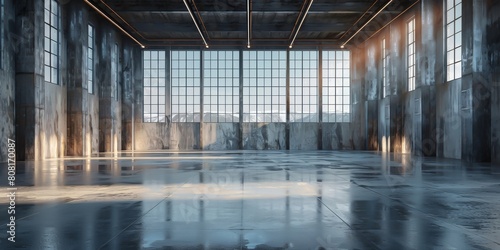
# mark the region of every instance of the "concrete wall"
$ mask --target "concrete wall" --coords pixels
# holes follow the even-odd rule
[[[500,32],[497,31],[500,30],[500,3],[497,1],[488,1],[487,10],[486,37],[486,46],[487,54],[485,55],[489,63],[489,67],[491,78],[491,84],[489,92],[491,96],[491,158],[493,163],[500,164]]]
[[[2,66],[0,70],[0,82],[2,90],[0,97],[1,106],[0,111],[0,139],[5,141],[9,138],[16,139],[17,160],[37,160],[68,156],[85,156],[102,152],[114,152],[122,149],[122,102],[131,103],[133,91],[128,91],[129,95],[121,97],[124,83],[130,90],[133,83],[129,64],[134,61],[134,55],[130,53],[137,45],[132,43],[115,28],[82,1],[61,1],[60,60],[60,80],[58,85],[45,82],[44,69],[44,12],[43,1],[32,0],[20,1],[5,0],[4,38],[2,47]],[[94,93],[87,93],[87,32],[89,23],[95,27],[94,68]],[[111,96],[111,63],[110,58],[111,46],[116,43],[119,47],[118,54],[120,61],[118,65],[118,94],[116,98]],[[0,163],[6,160],[6,144],[1,144]],[[132,117],[124,115],[124,119],[129,119],[128,125],[132,123]]]
[[[238,149],[261,150],[277,150],[294,149],[298,150],[337,149],[352,149],[356,147],[352,138],[358,133],[350,129],[350,123],[342,123],[322,124],[322,128],[316,123],[207,123],[203,122],[189,123],[170,123],[170,118],[168,114],[166,123],[143,123],[143,90],[142,51],[136,47],[128,54],[132,54],[134,58],[133,63],[124,59],[124,67],[130,67],[130,77],[133,82],[133,97],[134,101],[133,130],[131,124],[125,124],[123,131],[133,131],[134,143],[125,143],[123,147],[130,150],[133,146],[137,150],[170,149],[189,150],[197,149],[210,150],[229,150]],[[124,99],[122,107],[125,120],[129,121],[132,116],[132,108],[128,106],[128,101]],[[125,99],[129,92],[128,87],[125,87],[123,95]],[[169,72],[167,70],[167,90],[170,83],[168,77]],[[128,141],[132,136],[127,135],[122,138]],[[169,48],[158,48],[167,50],[167,58],[169,55]],[[167,93],[167,103],[170,103]],[[167,114],[170,109],[167,104]],[[362,148],[359,142],[357,148]]]
[[[15,1],[15,25],[17,34],[15,35],[19,40],[19,50],[15,57],[15,86],[16,90],[15,103],[16,146],[18,159],[30,159],[35,160],[53,157],[61,157],[65,155],[66,129],[66,86],[67,82],[66,73],[66,56],[64,52],[66,47],[66,37],[61,37],[61,55],[59,61],[61,66],[59,85],[45,82],[44,73],[44,24],[43,1],[26,0],[28,1]],[[66,13],[61,13],[63,19]]]
[[[362,119],[366,127],[364,131],[368,149],[376,149],[377,143],[379,150],[458,159],[474,162],[494,161],[498,162],[499,135],[498,119],[498,70],[499,58],[498,51],[500,39],[496,31],[499,25],[498,2],[486,0],[482,1],[463,0],[462,78],[450,82],[446,81],[446,69],[444,39],[443,1],[421,0],[420,2],[365,43],[354,48],[353,54],[364,58],[353,62],[353,93],[355,101],[364,101],[366,105],[364,111],[359,103],[354,103],[354,115]],[[416,90],[407,92],[406,53],[406,23],[413,15],[416,19]],[[390,96],[384,98],[381,94],[382,74],[381,40],[385,37],[390,52],[389,67]],[[357,99],[358,94],[364,95]]]
[[[327,124],[301,123],[142,123],[142,52],[139,46],[130,40],[81,1],[62,1],[61,64],[61,80],[59,86],[44,82],[43,61],[43,1],[28,0],[20,1],[6,0],[5,5],[4,39],[2,53],[0,108],[0,140],[15,137],[18,159],[41,159],[67,156],[85,156],[102,152],[115,152],[120,150],[171,149],[187,150],[192,149],[218,150],[233,149],[294,149],[307,150],[368,149],[461,159],[469,161],[487,161],[500,162],[500,67],[499,2],[490,0],[477,1],[463,0],[463,75],[461,79],[445,82],[445,50],[443,42],[443,5],[441,1],[423,0],[368,41],[352,48],[351,92],[352,106],[352,123]],[[416,90],[408,93],[406,78],[406,21],[414,15],[417,23],[416,44]],[[87,26],[89,22],[94,25],[96,37],[95,56],[95,90],[93,94],[88,93],[86,66]],[[389,68],[390,96],[382,97],[381,39],[385,37],[390,52]],[[118,96],[111,85],[111,54],[114,44],[118,44]],[[6,161],[6,144],[0,144],[0,161]]]
[[[15,106],[15,65],[14,56],[18,48],[18,40],[16,35],[15,37],[15,15],[14,6],[11,1],[5,1],[4,12],[4,20],[2,23],[2,28],[4,35],[0,50],[1,59],[0,66],[0,142],[0,162],[4,162],[7,161],[8,154],[7,139],[15,139],[15,118],[14,114]]]

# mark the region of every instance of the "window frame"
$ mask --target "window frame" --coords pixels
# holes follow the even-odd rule
[[[351,57],[352,53],[348,50],[323,50],[322,53],[322,89],[322,111],[323,109],[322,120],[323,123],[331,123],[350,122],[351,120],[351,69]],[[329,111],[333,109],[333,113]]]
[[[289,72],[290,77],[289,78],[290,83],[289,87],[290,93],[290,123],[310,123],[319,122],[319,68],[319,50],[291,50],[289,61],[290,65]],[[315,59],[310,59],[311,54],[308,55],[309,59],[304,58],[306,54],[303,52],[315,52]],[[298,52],[302,52],[299,58],[294,58],[298,55],[292,55]],[[308,80],[309,86],[304,86],[304,80]],[[315,65],[311,67],[311,62],[315,61]],[[302,66],[300,67],[296,66],[298,62]],[[308,112],[303,109],[307,107],[309,111]],[[309,64],[308,68],[303,66]],[[297,94],[300,89],[301,94]],[[304,92],[309,92],[305,96]],[[315,102],[311,97],[315,97]],[[294,71],[300,69],[300,72]],[[299,83],[297,85],[296,83],[298,79]]]
[[[61,30],[61,8],[59,3],[55,0],[45,0],[44,3],[44,81],[50,83],[57,85],[60,85],[60,64]],[[54,14],[54,8],[58,12]],[[48,30],[50,30],[50,34],[48,34]],[[53,37],[55,31],[55,38]],[[53,23],[55,20],[56,24]]]
[[[167,81],[166,77],[167,69],[167,61],[168,59],[166,50],[142,50],[143,74],[143,123],[163,123],[167,122],[166,102],[167,94]],[[146,96],[149,96],[149,102],[147,101]],[[156,108],[155,113],[153,108]],[[156,98],[155,102],[152,101]],[[155,55],[151,54],[155,52]],[[163,61],[163,67],[161,66]]]
[[[88,25],[88,29],[87,36],[88,34],[87,47],[87,89],[88,93],[93,95],[95,91],[95,75],[94,70],[95,66],[94,62],[95,50],[95,28],[90,22]]]
[[[387,41],[386,37],[383,37],[381,46],[382,46],[381,52],[382,62],[382,98],[385,98],[390,95],[390,69],[389,65],[390,57],[390,50],[387,45]]]
[[[407,91],[410,92],[416,90],[416,18],[417,17],[413,16],[406,21],[406,60],[407,82]],[[411,32],[409,26],[411,22],[413,25]],[[410,42],[410,36],[413,32],[413,38]]]
[[[235,122],[239,122],[239,113],[240,97],[239,93],[240,81],[240,63],[239,65],[240,55],[239,50],[204,50],[203,53],[203,110],[203,122],[208,123]]]
[[[202,87],[201,76],[202,50],[169,50],[170,58],[170,93],[171,97],[170,104],[170,109],[171,121],[174,123],[178,123],[201,122],[201,107],[202,109],[201,101],[202,97],[201,92]],[[181,64],[182,58],[183,56],[185,60],[184,67],[173,67]],[[192,114],[190,118],[189,113],[189,109],[192,108]],[[178,58],[174,58],[174,53],[178,53]],[[189,72],[192,72],[193,77],[189,77]],[[192,53],[192,59],[189,59],[190,53]],[[191,67],[188,67],[188,62],[191,62]],[[184,115],[185,120],[182,120],[182,115]],[[191,88],[192,93],[188,93]],[[192,85],[188,85],[191,81]],[[180,64],[175,63],[176,61]],[[183,55],[180,54],[181,51]],[[183,82],[186,84],[181,84]]]
[[[447,82],[462,78],[463,74],[462,65],[462,56],[463,40],[462,42],[463,34],[463,0],[443,0],[444,8],[444,16],[443,20],[444,26],[443,28],[444,32],[445,64],[445,68],[446,72],[445,77]],[[449,25],[453,26],[453,33],[448,35],[448,27]],[[453,12],[453,20],[449,21],[448,19],[450,10]],[[460,29],[457,33],[457,23],[460,22]],[[453,6],[451,7],[448,6],[449,1],[453,1]],[[458,5],[461,11],[459,16],[457,17],[458,10],[457,9]],[[451,40],[453,44],[453,48],[449,48],[449,43]],[[450,55],[453,55],[453,59],[450,63]],[[457,61],[457,55],[458,54],[459,58]]]
[[[287,55],[286,50],[244,50],[242,60],[243,66],[242,70],[243,72],[243,123],[262,122],[286,122],[286,70]]]
[[[119,47],[118,43],[114,43],[111,49],[111,98],[116,101],[120,100],[119,99]]]

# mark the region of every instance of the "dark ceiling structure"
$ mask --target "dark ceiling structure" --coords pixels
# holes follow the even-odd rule
[[[204,46],[208,47],[231,46],[259,47],[266,46],[317,46],[322,45],[344,47],[361,43],[377,32],[397,17],[413,6],[419,0],[231,0],[168,0],[164,1],[152,0],[84,0],[90,5],[113,21],[131,36],[146,47],[157,46]]]

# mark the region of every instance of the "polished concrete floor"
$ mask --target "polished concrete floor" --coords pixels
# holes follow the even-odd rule
[[[163,152],[130,152],[84,159],[57,159],[40,162],[18,163],[16,203],[16,243],[7,242],[6,225],[0,232],[0,249],[262,249],[500,249],[500,168],[484,164],[469,165],[460,161],[395,155],[388,156],[375,152],[279,151]],[[8,224],[7,203],[7,187],[0,201],[0,222],[4,225]],[[2,164],[0,183],[4,188],[7,183],[6,164]]]

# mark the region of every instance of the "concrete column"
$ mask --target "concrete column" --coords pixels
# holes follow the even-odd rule
[[[42,151],[43,141],[42,137],[43,127],[42,119],[45,106],[44,98],[45,90],[45,86],[43,74],[44,34],[44,26],[43,12],[44,8],[43,1],[27,0],[25,1],[15,1],[16,17],[16,28],[18,39],[19,50],[15,59],[15,68],[16,72],[15,77],[15,99],[16,115],[15,119],[16,129],[16,147],[18,160],[35,160],[42,159]]]
[[[420,30],[421,39],[417,39],[419,45],[418,54],[418,67],[417,76],[420,83],[420,121],[421,137],[415,149],[418,155],[431,156],[436,156],[437,148],[437,136],[436,121],[437,117],[436,110],[436,84],[442,84],[442,78],[444,55],[444,50],[443,43],[437,41],[443,41],[443,24],[439,21],[442,16],[443,6],[443,2],[428,0],[423,0],[421,10],[420,21],[421,25]]]
[[[140,50],[139,46],[127,40],[124,44],[122,66],[122,77],[123,81],[122,96],[122,136],[122,143],[121,148],[127,150],[133,150],[133,125],[134,121],[133,116],[134,115],[133,109],[135,100],[134,95],[134,80],[133,76],[134,72],[134,65],[137,60],[134,60],[135,56],[135,50]]]
[[[67,95],[68,99],[67,106],[67,138],[67,156],[83,156],[85,151],[86,142],[85,138],[86,132],[85,119],[87,96],[87,52],[88,36],[86,35],[88,31],[88,17],[82,2],[78,1],[72,1],[67,5],[67,19],[63,20],[66,24],[67,28],[64,35],[67,37],[68,73]]]
[[[14,23],[15,14],[14,7],[14,3],[11,1],[6,1],[4,7],[3,18],[1,30],[2,30],[4,35],[0,44],[0,89],[2,90],[0,93],[0,101],[1,105],[0,110],[0,139],[3,143],[0,143],[0,162],[8,162],[8,147],[7,140],[11,139],[15,140],[15,94],[15,71],[14,58],[16,53],[18,38],[17,34],[14,34],[16,28],[6,24]]]
[[[487,11],[486,1],[463,0],[463,11],[463,37],[462,46],[463,68],[461,101],[462,111],[462,159],[471,162],[486,162],[491,160],[491,94],[490,92],[491,82],[488,63],[486,37],[487,19],[485,18]]]
[[[487,7],[488,24],[486,30],[486,39],[488,47],[487,56],[490,59],[489,64],[489,73],[491,76],[491,84],[490,88],[491,98],[491,160],[495,165],[500,165],[500,54],[498,53],[500,46],[500,36],[497,34],[500,26],[500,17],[496,14],[500,12],[500,1],[491,1]]]
[[[115,152],[120,149],[121,133],[121,103],[120,78],[120,74],[116,75],[118,76],[116,89],[112,85],[112,70],[118,70],[120,73],[120,60],[118,60],[117,69],[112,69],[112,52],[116,43],[118,50],[117,57],[120,57],[120,45],[117,41],[120,36],[106,25],[96,27],[96,47],[97,53],[96,76],[96,83],[100,86],[99,101],[99,152]]]
[[[367,146],[366,144],[368,150],[378,150],[378,111],[379,83],[379,79],[378,75],[377,66],[380,60],[380,50],[378,46],[376,46],[380,43],[375,42],[366,47],[365,54],[366,52],[364,86],[365,84],[365,102],[366,122],[365,126],[366,130]]]
[[[364,73],[365,67],[364,65],[366,56],[364,56],[364,48],[358,48],[351,50],[351,67],[352,71],[351,76],[351,92],[352,102],[351,119],[353,122],[351,123],[352,127],[352,135],[354,147],[353,149],[359,150],[363,150],[367,148],[367,144],[366,123],[366,109],[365,102],[366,98],[365,94],[364,77]]]

